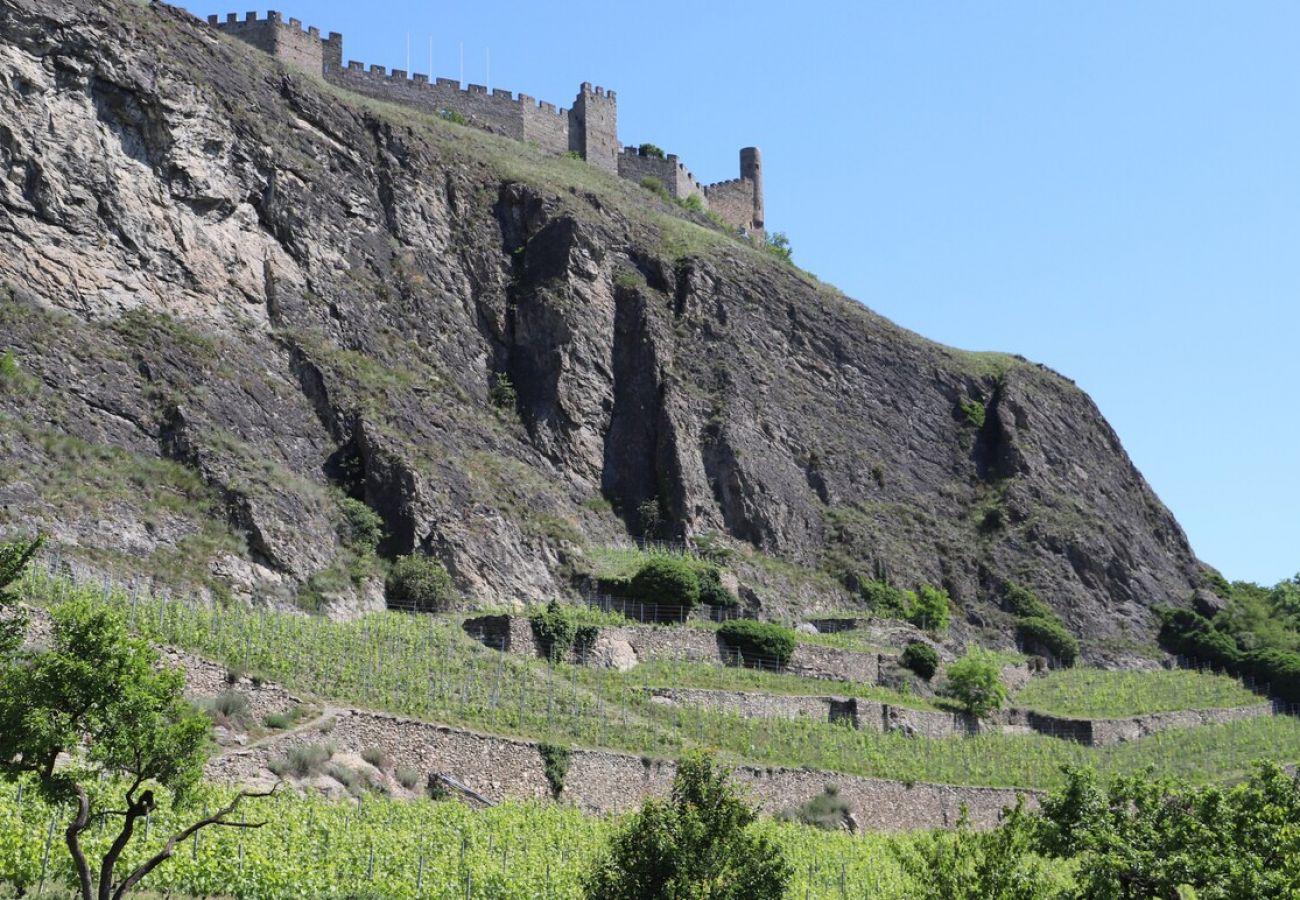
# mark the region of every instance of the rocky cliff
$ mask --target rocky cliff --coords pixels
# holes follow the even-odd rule
[[[340,498],[359,498],[384,518],[386,556],[422,548],[441,560],[478,604],[545,598],[570,591],[594,548],[636,534],[644,501],[658,500],[666,540],[714,532],[741,550],[737,566],[747,601],[776,613],[850,606],[855,579],[942,583],[966,614],[962,629],[1006,633],[993,597],[1006,578],[1032,585],[1097,655],[1150,638],[1152,605],[1187,602],[1200,570],[1178,525],[1148,487],[1091,401],[1066,379],[1020,358],[953,351],[900,329],[812,278],[633,186],[576,161],[358,97],[286,69],[174,8],[115,0],[0,0],[0,352],[12,352],[0,375],[0,513],[9,532],[37,526],[86,562],[250,597],[357,605],[383,603],[378,581],[349,549]]]

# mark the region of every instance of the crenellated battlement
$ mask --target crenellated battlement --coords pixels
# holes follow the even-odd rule
[[[762,232],[762,181],[756,148],[741,150],[741,178],[703,186],[677,156],[644,155],[635,147],[620,148],[617,132],[617,93],[583,81],[570,109],[523,94],[477,84],[462,85],[459,80],[351,61],[343,64],[343,34],[332,32],[322,39],[320,30],[271,10],[261,19],[258,12],[207,16],[209,26],[245,42],[294,67],[356,93],[460,121],[477,128],[533,144],[556,154],[575,152],[592,165],[638,182],[647,176],[659,179],[672,196],[682,199],[694,196],[738,229]]]

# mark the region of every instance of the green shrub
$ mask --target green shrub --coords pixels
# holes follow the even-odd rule
[[[976,429],[982,429],[986,420],[986,408],[983,402],[976,400],[960,401],[959,406],[967,424]]]
[[[638,151],[640,156],[657,158],[662,160],[666,158],[665,153],[660,147],[652,143],[644,143],[639,146]]]
[[[271,771],[282,778],[290,774],[300,778],[319,774],[335,753],[333,744],[323,743],[296,746],[290,749],[287,754],[275,758],[268,764]]]
[[[704,202],[701,194],[693,193],[688,195],[680,201],[680,205],[686,209],[695,212],[704,212]]]
[[[736,619],[724,623],[718,630],[719,638],[731,649],[738,652],[746,665],[753,666],[783,667],[788,664],[796,646],[796,634],[792,629],[773,623],[768,623],[745,619]]]
[[[706,756],[688,756],[679,765],[668,800],[647,800],[638,812],[629,817],[597,860],[584,885],[584,897],[602,900],[634,900],[638,898],[706,898],[710,900],[743,900],[785,897],[792,872],[779,847],[750,829],[758,818],[728,783],[728,771],[714,766]]]
[[[644,189],[665,200],[671,201],[671,196],[661,180],[652,176],[646,176],[640,180],[639,184]]]
[[[894,587],[881,580],[870,580],[862,583],[859,589],[859,594],[874,614],[883,618],[904,617],[911,605],[909,593]]]
[[[342,538],[349,546],[358,551],[373,554],[384,537],[384,523],[378,514],[362,502],[350,497],[344,497],[338,502],[343,518]]]
[[[566,658],[575,641],[578,629],[575,613],[552,599],[544,610],[540,610],[530,615],[530,623],[534,634],[541,646],[543,652],[551,662],[559,662]]]
[[[395,561],[386,580],[386,592],[390,605],[397,605],[425,612],[441,612],[450,610],[455,604],[458,596],[453,582],[445,567],[422,553],[400,557]]]
[[[628,583],[627,594],[630,598],[646,603],[681,607],[687,612],[700,602],[701,587],[698,575],[694,567],[683,557],[655,556],[646,561]]]
[[[1002,706],[1007,696],[1006,687],[1000,682],[1000,667],[995,657],[983,650],[976,649],[969,652],[961,659],[951,664],[947,670],[946,695],[956,700],[972,715],[982,717]]]
[[[699,583],[699,598],[701,603],[711,606],[730,609],[739,606],[739,599],[722,583],[720,569],[715,565],[706,563],[697,566],[696,570]]]
[[[12,351],[7,351],[0,358],[0,380],[5,382],[17,380],[21,374],[21,368],[15,355]]]
[[[564,789],[564,780],[567,774],[571,758],[571,750],[567,747],[546,743],[539,743],[538,749],[543,761],[544,773],[552,792],[553,797],[558,798]]]
[[[907,620],[918,627],[931,631],[943,631],[948,628],[950,620],[950,598],[945,590],[923,583],[916,592],[908,595],[911,602],[907,614]]]
[[[445,121],[459,125],[467,125],[466,117],[457,110],[449,109],[443,109],[438,111],[438,116]]]
[[[413,768],[403,766],[396,769],[395,774],[395,778],[402,787],[408,790],[414,790],[419,783],[421,777],[419,771]]]
[[[224,691],[215,697],[206,700],[201,704],[216,725],[245,729],[252,720],[249,699],[243,694],[236,691]]]
[[[937,651],[930,645],[921,641],[911,641],[906,646],[900,660],[902,665],[927,681],[932,678],[938,668],[939,658]]]
[[[784,262],[790,263],[792,259],[792,248],[786,234],[782,232],[768,233],[763,243],[762,247],[768,254]]]
[[[851,807],[838,793],[838,788],[833,785],[827,785],[822,792],[799,805],[783,811],[779,816],[780,820],[796,822],[825,830],[838,830],[845,827],[851,813]]]
[[[265,727],[275,730],[281,730],[289,728],[294,723],[295,719],[294,714],[287,712],[274,712],[266,715],[263,720]]]
[[[639,503],[636,510],[637,525],[643,537],[652,538],[657,535],[662,524],[662,516],[661,507],[657,498],[650,498]]]
[[[1026,650],[1050,656],[1063,666],[1070,667],[1077,661],[1079,648],[1078,641],[1069,632],[1060,621],[1054,618],[1031,617],[1017,620],[1017,634]]]
[[[1051,608],[1038,597],[1035,592],[1030,589],[1013,582],[1008,581],[1004,583],[1003,597],[1004,607],[1010,613],[1018,618],[1032,618],[1055,619],[1056,615]]]
[[[516,408],[518,399],[517,392],[508,374],[504,372],[494,372],[491,377],[489,392],[489,399],[492,405],[498,409],[510,412]]]

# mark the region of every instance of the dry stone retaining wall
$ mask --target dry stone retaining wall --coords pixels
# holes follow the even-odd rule
[[[268,762],[294,746],[329,741],[339,752],[358,753],[373,747],[382,748],[396,764],[450,776],[491,800],[545,798],[551,795],[537,743],[495,736],[380,714],[347,711],[327,734],[314,730],[289,734],[278,741],[213,759],[208,766],[208,777],[237,783],[266,782]],[[1019,793],[1035,804],[1038,792],[1005,788],[979,788],[921,783],[911,784],[813,770],[740,766],[733,770],[734,781],[743,786],[762,810],[772,815],[803,803],[834,785],[864,829],[893,832],[953,826],[964,803],[976,827],[994,827],[1001,809],[1014,804]],[[599,750],[573,750],[560,799],[593,814],[620,813],[634,809],[648,796],[666,796],[677,768],[674,762]]]

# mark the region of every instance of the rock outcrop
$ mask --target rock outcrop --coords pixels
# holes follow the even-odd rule
[[[631,184],[528,147],[356,97],[287,69],[171,7],[115,0],[0,0],[0,347],[18,364],[0,382],[0,507],[6,531],[45,527],[69,555],[252,598],[363,610],[378,603],[373,575],[348,540],[339,498],[361,499],[385,520],[384,555],[426,550],[444,562],[462,589],[484,604],[540,599],[568,593],[590,549],[638,528],[637,506],[657,499],[667,539],[717,532],[740,550],[741,595],[752,605],[783,614],[849,606],[856,579],[943,584],[967,615],[958,628],[1009,633],[993,598],[1005,578],[1032,585],[1095,654],[1150,638],[1154,604],[1188,604],[1200,570],[1177,523],[1150,490],[1091,401],[1065,378],[1019,358],[954,351],[902,330],[809,277]]]

